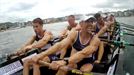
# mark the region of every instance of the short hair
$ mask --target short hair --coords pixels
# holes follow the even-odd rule
[[[40,23],[38,24],[43,25],[43,20],[40,18],[36,18],[31,22],[36,23]]]
[[[84,21],[88,23],[91,22],[92,22],[92,23],[96,21],[97,20],[93,17],[91,17],[86,20]]]
[[[67,16],[69,17],[76,18],[74,17],[76,16],[72,15]]]
[[[97,13],[93,16],[96,18],[97,21],[98,19],[99,18],[101,17],[101,14],[99,13]]]
[[[110,16],[114,17],[113,13],[112,15],[111,13]]]

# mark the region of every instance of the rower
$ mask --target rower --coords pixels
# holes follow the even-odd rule
[[[49,43],[50,41],[53,37],[52,33],[49,31],[43,29],[43,23],[42,19],[38,18],[37,18],[33,20],[33,24],[32,25],[35,33],[24,46],[17,50],[17,52],[13,54],[19,55],[28,51],[34,48],[39,48],[43,50],[49,48],[51,45],[51,43]]]
[[[109,22],[105,24],[108,24],[104,26],[98,33],[94,35],[90,43],[90,44],[83,49],[81,49],[83,50],[75,53],[74,51],[75,54],[71,54],[73,55],[69,58],[69,65],[67,66],[74,67],[70,65],[73,65],[79,62],[83,59],[89,56],[89,55],[94,53],[98,47],[100,43],[100,41],[98,37],[103,34],[106,30],[112,23],[113,22]],[[68,37],[62,40],[62,41],[57,43],[53,46],[44,52],[41,53],[33,57],[32,60],[36,63],[40,60],[44,58],[44,57],[54,53],[58,51],[67,46],[68,46],[74,42],[76,37],[77,37],[77,31],[74,29],[72,29],[68,36],[66,36]],[[84,39],[81,40],[82,36],[81,38],[80,36],[80,41],[82,41],[82,43],[84,43],[85,46],[85,42],[86,44],[88,39],[89,41],[89,36],[91,40],[91,34],[89,35],[83,35],[85,34],[89,34],[88,31],[89,28],[90,30],[90,26],[92,26],[92,23],[90,23],[91,25],[86,25],[88,24],[84,21],[85,22],[81,22],[84,24],[83,28],[87,28],[86,29],[82,31],[86,31],[86,33],[82,34],[80,32],[80,35],[85,36]],[[92,66],[91,68],[92,65],[91,65],[87,67],[91,67],[90,69],[88,68],[85,69],[88,70],[86,69],[91,70]],[[60,72],[57,74],[61,74],[61,70]],[[63,64],[65,63],[60,63]]]
[[[100,13],[97,13],[93,16],[95,17],[97,22],[96,25],[96,33],[97,33],[106,25],[104,24],[110,20],[104,21],[104,20]],[[107,44],[103,42],[104,46],[103,49],[104,47],[104,53],[101,61],[103,62],[107,62],[108,60],[108,55],[110,52],[110,48],[108,44],[107,46]],[[105,39],[110,40],[110,36],[109,32],[105,32],[104,34],[99,37],[104,37],[102,38],[100,39]],[[98,56],[97,54],[96,57]],[[107,16],[107,18],[108,18],[108,17]],[[109,28],[110,28],[110,27],[109,26]],[[107,28],[107,30],[108,30],[108,29]]]
[[[28,42],[27,42],[25,46],[20,49],[20,50],[15,53],[18,55],[19,55],[23,53],[25,53],[30,50],[34,48],[40,48],[41,50],[45,50],[49,48],[50,46],[51,48],[51,43],[48,42],[53,38],[53,37],[52,33],[49,31],[43,29],[43,20],[39,18],[34,19],[32,22],[34,23],[32,25],[35,33],[36,34],[32,36]],[[23,71],[25,72],[22,72],[26,75],[28,75],[30,65],[34,63],[31,63],[31,61],[32,60],[28,59],[26,61],[25,59],[23,66],[24,66],[24,70]],[[47,58],[43,60],[47,61],[50,61],[53,56],[49,56],[51,57],[45,57]],[[38,41],[35,43],[33,42]],[[35,64],[34,66],[36,66]]]
[[[66,29],[62,31],[60,35],[61,39],[64,39],[66,36],[67,38],[67,36],[73,27],[74,28],[78,31],[82,28],[81,27],[77,22],[76,24],[75,17],[74,15],[69,15],[67,18],[68,24],[69,24]],[[72,47],[70,46],[66,47],[68,48],[63,48],[65,49],[61,51],[61,53],[60,58],[63,59],[63,57],[69,57],[71,53]],[[66,50],[67,50],[67,51],[66,52]]]
[[[73,15],[69,15],[67,19],[69,25],[68,25],[66,29],[61,32],[60,36],[61,38],[65,38],[68,34],[71,29],[74,28],[77,30],[80,30],[80,28],[81,30],[80,25],[78,25],[75,21],[75,16]]]

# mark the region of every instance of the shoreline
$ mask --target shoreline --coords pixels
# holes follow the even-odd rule
[[[11,30],[14,30],[24,28],[29,26],[24,26],[26,27],[18,27],[6,29],[0,30],[0,33],[3,32]],[[130,17],[126,16],[121,16],[123,17],[116,17],[117,19],[120,18],[131,18],[132,17],[133,19],[134,16],[128,16]],[[46,23],[44,24],[49,24],[58,23],[60,22],[54,22],[50,23]],[[63,22],[67,22],[65,21],[60,21]]]

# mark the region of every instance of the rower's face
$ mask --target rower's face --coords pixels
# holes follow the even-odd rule
[[[87,24],[86,22],[86,28],[85,29],[89,32],[90,32],[94,31],[94,27],[92,22],[88,22]]]
[[[93,23],[90,22],[88,23],[84,21],[81,21],[80,24],[82,30],[91,31],[93,31]]]
[[[41,29],[42,31],[43,26],[38,23],[33,23],[33,28],[35,32],[36,33],[40,33]]]
[[[108,19],[108,21],[112,21],[114,17],[113,16],[109,16]]]
[[[103,22],[103,17],[101,15],[98,19],[98,22],[101,23]]]
[[[101,29],[104,25],[104,22],[103,17],[100,17],[98,20],[98,22],[100,26]]]
[[[68,17],[68,21],[69,25],[71,25],[75,23],[75,18],[71,17]]]

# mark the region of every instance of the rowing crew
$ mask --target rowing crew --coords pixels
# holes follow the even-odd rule
[[[40,75],[40,69],[39,69],[41,65],[39,63],[40,60],[51,63],[49,67],[54,70],[58,70],[56,75],[66,75],[67,73],[67,69],[58,69],[62,66],[65,66],[71,68],[75,68],[79,69],[84,72],[91,72],[91,71],[93,67],[94,63],[100,63],[103,55],[104,49],[104,43],[101,41],[100,41],[99,37],[103,35],[106,36],[110,35],[111,34],[107,34],[106,31],[108,29],[113,30],[115,19],[113,15],[108,16],[104,21],[104,18],[99,13],[95,13],[94,17],[91,17],[86,20],[82,20],[78,25],[75,21],[75,17],[72,15],[71,14],[68,18],[68,22],[69,24],[68,29],[64,30],[59,37],[63,39],[61,41],[56,43],[52,46],[50,46],[49,42],[53,37],[52,33],[49,31],[43,29],[43,21],[39,18],[34,19],[33,22],[33,28],[35,32],[35,33],[25,46],[23,47],[17,52],[14,54],[20,55],[18,54],[24,53],[33,48],[39,48],[43,50],[45,50],[44,51],[31,58],[24,61],[24,64],[23,75],[29,75],[29,69],[32,64],[33,68],[33,74],[36,75]],[[71,53],[68,55],[70,55],[67,60],[64,59],[66,54],[68,52],[68,48],[71,48]],[[97,57],[95,57],[97,50],[98,52]],[[59,55],[60,53],[60,57],[57,56],[57,54]],[[64,60],[57,60],[59,59],[63,59]],[[35,44],[34,41],[37,41]]]

